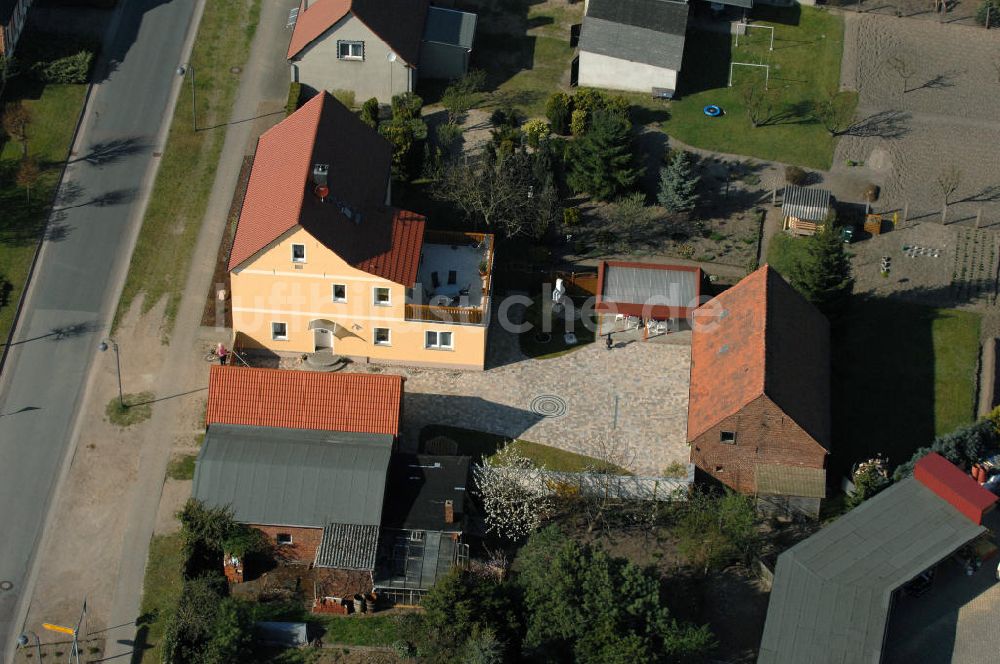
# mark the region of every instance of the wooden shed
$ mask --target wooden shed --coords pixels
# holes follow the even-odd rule
[[[799,235],[812,235],[823,228],[830,211],[832,195],[828,190],[804,187],[788,184],[784,189],[782,206],[783,220],[783,229]]]

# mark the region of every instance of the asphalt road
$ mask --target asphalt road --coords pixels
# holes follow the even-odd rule
[[[64,179],[63,194],[50,223],[50,232],[5,366],[0,399],[0,654],[7,653],[21,626],[14,624],[56,485],[69,449],[89,367],[113,313],[121,270],[127,263],[143,185],[154,159],[154,144],[167,111],[196,0],[121,0],[119,17],[103,53],[112,60],[107,68],[98,65],[98,73],[106,78],[93,90],[80,151],[71,160]]]

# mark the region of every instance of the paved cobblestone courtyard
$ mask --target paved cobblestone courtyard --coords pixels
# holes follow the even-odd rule
[[[348,370],[393,372],[406,376],[402,446],[415,448],[420,430],[428,424],[445,424],[519,438],[582,454],[600,455],[603,442],[610,434],[620,447],[628,447],[629,469],[642,474],[660,474],[671,462],[687,462],[689,454],[685,440],[690,358],[690,347],[684,344],[630,342],[620,344],[610,351],[598,342],[557,358],[538,360],[520,357],[516,338],[495,327],[490,334],[492,367],[483,373],[352,364]],[[553,413],[546,417],[535,411]]]

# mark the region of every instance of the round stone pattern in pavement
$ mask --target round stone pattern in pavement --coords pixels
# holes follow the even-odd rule
[[[567,409],[567,405],[565,400],[559,396],[546,394],[535,397],[530,404],[530,410],[535,413],[544,417],[553,418],[564,416]]]

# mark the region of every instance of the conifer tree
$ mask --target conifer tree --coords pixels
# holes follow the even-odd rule
[[[660,185],[657,198],[659,203],[670,212],[677,212],[691,210],[697,204],[698,196],[696,192],[696,188],[700,178],[694,175],[690,161],[686,152],[678,149],[672,156],[668,165],[660,170]]]
[[[624,113],[602,110],[594,112],[589,129],[572,144],[570,157],[571,162],[567,182],[572,189],[579,193],[585,192],[599,200],[611,200],[634,186],[641,172],[634,164],[631,142],[631,126]]]

